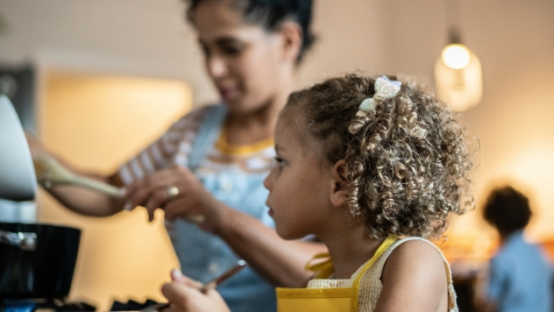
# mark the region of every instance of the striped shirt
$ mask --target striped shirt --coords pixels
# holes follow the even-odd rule
[[[183,167],[188,167],[189,157],[194,144],[198,130],[206,115],[209,111],[209,107],[202,107],[186,115],[172,125],[165,134],[121,167],[117,176],[126,186],[152,173],[166,168],[172,165],[177,165]],[[196,170],[215,175],[219,170],[236,169],[246,173],[261,173],[270,172],[275,155],[273,139],[268,139],[249,145],[234,146],[227,143],[227,134],[222,130],[216,143],[208,153],[206,158]]]

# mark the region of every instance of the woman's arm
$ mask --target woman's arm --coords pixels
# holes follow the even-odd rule
[[[375,310],[379,312],[399,312],[404,311],[419,312],[439,311],[443,312],[448,310],[448,283],[444,261],[438,250],[425,241],[414,240],[405,242],[395,249],[387,261],[382,276],[383,288]]]
[[[45,189],[64,206],[73,211],[83,215],[101,217],[114,215],[122,210],[124,201],[123,199],[117,199],[99,192],[76,186],[68,185],[53,185],[52,187]],[[75,174],[81,176],[105,183],[110,183],[110,178],[96,175],[79,172],[64,165]]]
[[[63,205],[71,210],[81,214],[92,216],[107,216],[112,215],[122,210],[123,204],[123,200],[115,199],[107,195],[80,187],[65,185],[53,185],[49,188],[44,188]],[[111,183],[110,177],[106,177],[83,172],[77,170],[46,149],[39,140],[27,133],[26,136],[33,157],[49,157],[54,159],[73,174],[89,178],[105,183]]]
[[[205,221],[197,226],[205,231],[213,233],[220,237],[241,257],[262,276],[277,286],[294,287],[304,287],[313,273],[304,269],[307,262],[317,253],[326,251],[326,247],[321,243],[298,241],[286,241],[279,237],[273,229],[269,228],[256,219],[232,208],[214,198],[188,169],[176,166],[159,171],[132,185],[128,189],[131,207],[145,206],[152,220],[155,210],[159,207],[163,207],[166,219],[185,218],[191,215],[204,215]],[[167,189],[173,186],[178,188],[179,194],[174,198],[170,198]]]
[[[279,237],[275,230],[267,227],[255,218],[227,207],[222,207],[220,220],[214,227],[214,233],[219,236],[239,255],[262,276],[275,285],[281,287],[305,287],[314,273],[305,269],[305,265],[315,254],[328,251],[323,243],[303,241],[286,241]]]

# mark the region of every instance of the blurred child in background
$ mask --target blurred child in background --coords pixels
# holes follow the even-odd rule
[[[514,312],[551,312],[552,306],[552,295],[553,269],[538,247],[525,241],[523,235],[523,231],[532,216],[528,198],[510,185],[493,190],[486,201],[483,212],[485,220],[497,230],[500,236],[500,249],[490,262],[484,288],[484,292],[477,301],[484,311]]]

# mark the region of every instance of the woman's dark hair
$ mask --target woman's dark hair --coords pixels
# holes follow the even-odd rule
[[[261,26],[268,31],[276,31],[283,21],[294,21],[302,28],[302,46],[299,54],[297,58],[297,64],[301,61],[306,51],[310,49],[315,39],[310,27],[312,18],[312,12],[313,0],[229,0],[231,4],[239,9],[243,14],[245,21]],[[195,9],[203,0],[185,0],[188,4],[187,17],[189,21],[193,21]]]
[[[532,215],[528,198],[524,195],[512,187],[508,186],[502,187],[492,191],[487,200],[484,207],[483,214],[486,221],[497,228],[501,236],[506,236],[516,231],[523,229],[528,223]]]

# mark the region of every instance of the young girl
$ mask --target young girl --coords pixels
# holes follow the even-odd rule
[[[275,134],[276,164],[264,183],[270,192],[267,202],[279,235],[286,239],[297,239],[313,233],[328,246],[330,259],[307,265],[317,273],[304,289],[277,288],[278,311],[457,311],[448,263],[438,249],[422,237],[443,232],[449,213],[462,214],[473,202],[467,191],[469,180],[468,175],[472,167],[467,147],[462,140],[462,129],[444,104],[414,84],[391,81],[385,76],[375,79],[353,75],[328,80],[311,88],[292,94],[277,123]],[[197,284],[185,277],[174,275],[174,283],[164,285],[162,291],[177,311],[226,311],[215,291],[208,291],[206,295],[196,290]]]

